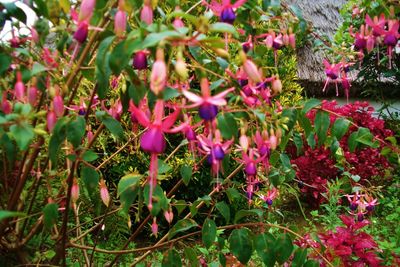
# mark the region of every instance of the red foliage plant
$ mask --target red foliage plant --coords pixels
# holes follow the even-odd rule
[[[344,170],[354,175],[360,176],[360,182],[362,185],[365,181],[377,176],[384,176],[384,170],[390,168],[390,164],[386,158],[380,154],[383,143],[377,148],[362,146],[351,152],[348,145],[348,141],[350,134],[358,130],[358,126],[368,128],[374,137],[383,140],[388,136],[392,135],[392,131],[385,128],[384,121],[373,116],[374,108],[370,106],[367,102],[357,102],[339,107],[335,101],[328,101],[324,100],[322,103],[322,109],[330,113],[331,126],[338,117],[345,117],[352,121],[348,131],[339,141],[340,146],[343,150],[345,159]],[[340,177],[340,169],[336,167],[337,161],[331,152],[330,148],[323,146],[312,148],[306,144],[303,154],[297,157],[293,151],[289,151],[292,155],[292,164],[297,165],[297,176],[300,181],[310,186],[300,186],[303,193],[313,201],[310,202],[318,204],[322,203],[325,198],[320,194],[326,192],[326,187],[327,181]],[[312,109],[306,116],[314,123],[316,111]]]

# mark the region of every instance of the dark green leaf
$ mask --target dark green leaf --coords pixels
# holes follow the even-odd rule
[[[116,137],[120,139],[123,139],[124,137],[124,132],[122,127],[119,121],[116,120],[108,114],[104,112],[100,111],[96,112],[96,117],[100,119],[109,131]]]
[[[355,150],[357,146],[357,139],[356,141],[358,133],[359,132],[355,132],[351,133],[348,139],[348,147],[350,152],[353,153]]]
[[[211,24],[209,28],[210,32],[231,33],[229,34],[232,34],[235,38],[239,36],[239,35],[236,29],[233,25],[226,23],[220,22],[216,22],[218,23]]]
[[[247,264],[251,257],[253,250],[252,234],[249,229],[245,228],[240,228],[242,229],[237,229],[233,230],[229,238],[229,245],[230,249],[235,257],[243,264]]]
[[[316,142],[315,141],[315,135],[314,133],[310,133],[310,134],[307,138],[307,142],[308,144],[311,148],[312,149],[316,148],[315,147]]]
[[[98,172],[92,168],[86,166],[82,168],[81,173],[81,177],[84,182],[85,185],[88,193],[91,198],[94,199],[95,194],[93,193],[97,192],[95,190],[97,187],[98,189],[99,179],[100,178]]]
[[[23,122],[18,124],[14,124],[10,126],[10,132],[15,140],[18,146],[21,150],[26,150],[33,139],[34,138],[34,134],[33,127],[29,124],[27,122]]]
[[[237,189],[231,187],[226,190],[226,193],[228,197],[230,203],[232,203],[236,200],[241,198],[241,196]]]
[[[292,266],[295,267],[302,267],[305,262],[307,258],[307,249],[298,248],[295,253],[294,256],[292,263]]]
[[[282,164],[285,168],[291,169],[291,164],[290,159],[285,153],[281,153],[280,155],[280,159]]]
[[[157,45],[166,38],[170,38],[174,37],[175,38],[182,37],[182,36],[179,32],[175,31],[163,31],[165,32],[156,33],[152,33],[146,36],[146,37],[142,43],[141,42],[141,46],[142,50],[144,48],[152,47]]]
[[[168,200],[165,195],[165,193],[161,187],[162,186],[156,185],[157,186],[153,189],[152,202],[153,207],[152,208],[151,213],[153,216],[157,216],[160,211],[163,210],[167,210],[168,208]],[[148,206],[149,202],[149,193],[150,189],[148,184],[147,184],[144,189],[144,200],[146,205]]]
[[[258,217],[260,220],[265,212],[263,210],[259,209],[252,209],[250,210],[239,210],[235,215],[234,222],[235,224],[241,219],[248,216],[258,216]]]
[[[208,218],[207,217],[203,224],[202,231],[202,241],[206,248],[208,248],[212,245],[215,240],[217,231],[216,225],[214,221]]]
[[[275,244],[276,259],[279,264],[283,264],[290,256],[292,254],[293,248],[292,240],[288,234],[282,234],[277,240],[277,242]]]
[[[12,211],[4,210],[0,210],[0,223],[3,220],[8,218],[19,217],[25,216],[25,213]]]
[[[125,212],[128,212],[130,206],[136,198],[138,193],[138,186],[140,182],[142,176],[139,174],[132,173],[132,174],[125,175],[125,176],[121,178],[118,184],[117,195],[120,198],[122,207]]]
[[[171,249],[168,253],[167,256],[164,256],[161,266],[164,267],[178,267],[182,266],[182,263],[181,258],[179,254],[175,249]]]
[[[12,62],[12,58],[7,54],[3,53],[0,53],[0,76],[2,76],[5,71],[8,70],[8,69]]]
[[[333,125],[331,130],[331,134],[337,138],[337,140],[341,140],[341,138],[345,135],[349,128],[350,122],[349,120],[343,118],[340,118],[336,119]]]
[[[27,18],[25,13],[22,9],[15,5],[15,3],[4,3],[3,1],[2,5],[6,8],[7,12],[7,14],[26,24],[26,22]]]
[[[87,152],[86,150],[82,157],[84,161],[90,162],[96,160],[98,157],[97,153],[96,153],[91,150],[87,150]]]
[[[196,266],[198,265],[198,261],[196,253],[194,249],[190,247],[186,247],[184,250],[185,259],[189,261],[189,265],[186,266]]]
[[[320,105],[321,103],[321,101],[317,99],[311,98],[313,99],[310,99],[305,103],[303,108],[302,110],[303,114],[307,113],[307,112],[316,107]]]
[[[296,147],[297,156],[298,156],[302,153],[303,149],[303,140],[302,136],[298,133],[294,133],[293,137],[293,141]]]
[[[66,128],[67,132],[67,140],[76,148],[80,146],[82,139],[85,134],[85,121],[83,117],[81,116],[77,116],[76,119],[68,123]]]
[[[317,261],[313,260],[309,260],[302,266],[305,267],[319,267],[320,265]]]
[[[100,43],[96,58],[96,67],[97,91],[100,99],[104,99],[106,97],[106,93],[109,87],[109,77],[111,73],[111,71],[109,65],[109,56],[110,52],[108,51],[114,39],[114,36],[110,36],[105,39]]]
[[[222,135],[224,139],[230,139],[233,137],[237,138],[236,137],[238,133],[238,128],[237,123],[234,117],[231,113],[223,113],[225,114],[220,114],[217,118],[218,124],[218,128],[221,132]]]
[[[315,130],[318,137],[318,144],[320,145],[324,144],[325,141],[327,136],[327,132],[330,124],[330,118],[328,113],[324,111],[320,110],[316,113],[314,124],[315,126]]]
[[[183,165],[180,170],[180,173],[183,181],[186,186],[189,184],[192,174],[192,168],[188,165]]]
[[[184,219],[180,220],[173,226],[169,232],[168,237],[169,239],[173,238],[176,234],[187,231],[188,230],[195,227],[198,227],[198,224],[192,219]]]
[[[217,209],[221,214],[224,218],[227,224],[230,220],[230,208],[226,202],[222,201],[215,204]]]
[[[48,230],[57,222],[58,214],[58,205],[55,203],[49,203],[43,208],[44,220],[43,220],[45,228]]]
[[[274,266],[276,261],[275,252],[275,246],[276,240],[272,234],[268,233],[263,233],[265,234],[259,234],[255,239],[254,243],[257,253],[261,259],[264,264],[268,267],[272,267]]]

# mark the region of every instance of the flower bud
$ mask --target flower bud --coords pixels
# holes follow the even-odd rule
[[[140,15],[141,21],[142,21],[148,25],[152,24],[153,22],[153,9],[152,9],[150,1],[145,1],[142,9]]]
[[[278,142],[277,137],[274,135],[270,135],[269,140],[270,146],[272,150],[275,150],[277,148]]]
[[[153,224],[152,222],[151,228],[153,235],[157,237],[158,233],[158,227],[156,219],[156,217],[153,218]]]
[[[275,95],[280,94],[282,91],[282,83],[280,79],[278,78],[280,77],[276,77],[271,83],[271,88],[272,90]]]
[[[31,106],[35,106],[37,101],[38,94],[38,90],[35,85],[31,86],[28,90],[28,102],[29,102]]]
[[[251,60],[247,59],[246,59],[243,65],[243,68],[246,73],[250,79],[251,80],[255,83],[260,83],[262,82],[262,78],[260,73],[256,66]]]
[[[76,203],[77,199],[78,201],[79,195],[79,186],[78,182],[76,178],[73,179],[73,184],[71,190],[71,198],[73,203]]]
[[[170,224],[172,223],[174,215],[171,209],[168,209],[170,210],[164,212],[164,216],[167,222]]]
[[[76,31],[73,36],[76,41],[81,44],[82,44],[86,41],[88,34],[88,23],[85,21],[83,21],[78,24],[78,27]]]
[[[268,35],[265,40],[265,45],[266,43],[267,48],[272,48],[273,46],[273,41],[274,37],[272,35]]]
[[[124,33],[126,30],[127,21],[127,17],[126,12],[120,9],[119,9],[115,15],[114,27],[114,31],[117,37],[123,37]]]
[[[175,18],[174,22],[173,20],[173,25],[175,29],[177,29],[181,28],[185,26],[181,18]]]
[[[53,132],[52,131],[57,121],[57,117],[54,111],[53,112],[52,110],[47,113],[47,128],[49,132]]]
[[[102,180],[101,178],[100,183],[100,195],[103,202],[107,207],[109,206],[110,198],[108,190],[106,185],[103,178]]]
[[[133,68],[138,70],[142,70],[147,69],[147,52],[144,50],[143,50],[135,53],[133,61]]]
[[[5,90],[3,93],[1,105],[1,110],[6,114],[10,114],[12,111],[12,107],[11,103],[7,98],[7,93]]]
[[[286,32],[282,37],[282,41],[285,46],[288,46],[289,44],[289,36]]]
[[[15,96],[18,101],[23,101],[23,100],[25,96],[25,86],[23,82],[22,81],[22,77],[20,72],[17,72],[16,77],[16,82],[14,88],[14,92]]]
[[[56,95],[53,99],[53,109],[57,117],[61,117],[63,115],[64,111],[64,105],[62,97],[58,94],[56,94]]]
[[[40,39],[38,33],[35,28],[32,27],[30,30],[31,32],[31,40],[35,43],[37,44],[37,42],[38,44]]]
[[[294,50],[296,46],[295,34],[292,32],[292,28],[289,28],[289,44]]]
[[[153,94],[157,95],[162,91],[163,91],[166,85],[167,77],[167,67],[164,61],[164,53],[162,49],[158,49],[157,52],[156,61],[154,62],[150,78],[150,89],[155,93]]]
[[[374,37],[370,36],[369,36],[366,43],[366,50],[369,52],[371,52],[373,49],[375,45],[375,41]]]
[[[182,81],[185,81],[188,77],[188,72],[185,61],[183,59],[181,53],[178,56],[175,66],[175,70],[176,72],[179,76]]]
[[[95,0],[83,0],[80,9],[79,18],[79,22],[81,22],[85,20],[89,20],[93,14],[94,9],[96,2]]]
[[[246,135],[242,134],[239,139],[239,142],[240,146],[243,150],[245,153],[248,149],[249,145],[249,139]]]

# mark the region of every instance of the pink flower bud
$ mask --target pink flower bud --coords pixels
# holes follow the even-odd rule
[[[57,117],[54,111],[53,112],[52,110],[47,113],[47,128],[49,132],[53,132],[52,131],[57,121]]]
[[[262,78],[260,73],[257,67],[251,60],[247,59],[244,61],[243,68],[243,69],[250,79],[251,80],[255,83],[260,83],[262,82]]]
[[[174,22],[173,20],[173,25],[175,29],[177,29],[181,28],[185,26],[181,18],[175,18]]]
[[[23,101],[23,100],[25,96],[25,86],[23,82],[22,81],[22,77],[20,72],[17,72],[16,77],[16,82],[14,88],[14,92],[15,96],[18,101]]]
[[[73,203],[76,203],[77,199],[78,201],[79,195],[79,186],[78,182],[76,178],[74,178],[73,183],[71,190],[71,198]]]
[[[91,142],[93,139],[94,135],[92,131],[90,129],[87,134],[88,142]]]
[[[295,34],[291,33],[289,35],[289,43],[292,48],[295,49],[296,45]]]
[[[124,10],[119,9],[116,14],[115,16],[114,27],[114,31],[117,37],[123,37],[124,33],[126,30],[127,21],[127,17],[126,12],[122,11]]]
[[[38,88],[37,90],[36,86],[31,86],[28,90],[28,102],[29,102],[31,106],[35,106],[37,101],[38,93]]]
[[[271,88],[274,94],[276,95],[281,93],[282,91],[282,84],[281,80],[277,77],[271,82]]]
[[[85,20],[89,20],[93,14],[94,9],[96,2],[95,0],[83,0],[80,9],[79,18],[79,22],[81,22]]]
[[[268,35],[266,38],[265,43],[267,47],[268,48],[272,48],[273,46],[273,41],[274,39],[272,35]]]
[[[157,237],[158,233],[158,226],[156,221],[156,217],[153,218],[153,224],[152,222],[151,228],[153,235]]]
[[[182,80],[186,80],[188,77],[188,72],[185,61],[182,58],[178,58],[175,65],[175,70],[177,74],[178,74],[181,79]]]
[[[133,61],[133,68],[138,70],[142,70],[147,69],[147,51],[143,50],[135,53]]]
[[[7,93],[5,90],[3,93],[1,105],[1,110],[6,114],[10,114],[12,111],[12,106],[10,102],[7,98]]]
[[[375,45],[375,40],[373,36],[369,36],[366,42],[366,50],[369,52],[371,52],[373,49]]]
[[[31,39],[34,43],[38,44],[36,43],[39,43],[39,39],[40,41],[38,33],[35,28],[32,27],[30,30],[31,32]]]
[[[100,182],[100,195],[102,200],[104,204],[108,207],[110,202],[110,198],[108,190],[106,185],[103,179],[101,179]]]
[[[289,44],[289,36],[286,32],[282,37],[283,44],[286,46],[290,45]]]
[[[247,136],[245,135],[241,135],[239,139],[239,142],[242,149],[246,152],[249,146],[249,140]]]
[[[76,41],[81,44],[82,44],[86,41],[88,34],[88,26],[89,26],[87,22],[85,21],[83,21],[78,24],[78,27],[76,31],[73,36]]]
[[[64,111],[64,106],[63,99],[58,93],[53,99],[53,109],[57,117],[61,117],[63,115]]]
[[[152,24],[153,22],[153,10],[151,6],[151,4],[147,4],[145,3],[141,11],[140,17],[142,21],[148,25]]]
[[[171,209],[169,211],[165,211],[164,214],[164,216],[167,222],[170,224],[172,223],[174,215]]]
[[[157,54],[156,61],[154,62],[150,78],[150,89],[155,93],[153,94],[157,95],[162,91],[163,91],[166,85],[167,77],[167,67],[164,61],[163,49],[158,49]]]
[[[275,135],[271,135],[269,138],[270,146],[272,150],[275,150],[277,148],[278,142],[277,137]]]

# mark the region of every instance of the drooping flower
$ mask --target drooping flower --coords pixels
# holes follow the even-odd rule
[[[108,207],[110,202],[110,198],[108,190],[106,185],[104,179],[101,179],[99,184],[100,186],[100,196],[104,204]]]
[[[151,0],[145,0],[143,6],[143,7],[140,14],[141,21],[142,21],[148,25],[149,25],[153,23],[153,9],[151,4]]]
[[[233,4],[231,4],[231,0],[224,0],[220,1],[212,0],[210,4],[203,0],[203,4],[211,9],[215,15],[219,17],[221,22],[223,22],[231,24],[235,21],[236,17],[235,10],[244,4],[247,0],[239,0],[237,1]]]
[[[268,191],[266,195],[260,195],[260,199],[261,199],[266,202],[267,205],[270,206],[273,204],[273,200],[277,197],[279,192],[278,191],[274,186],[272,189]]]
[[[126,32],[127,20],[127,15],[125,11],[120,8],[119,8],[115,15],[114,22],[114,33],[115,33],[117,37],[123,37],[125,30]]]
[[[19,101],[23,101],[25,97],[26,93],[26,89],[24,84],[22,80],[22,77],[21,72],[18,71],[16,74],[16,82],[14,88],[14,94],[17,100]]]
[[[331,64],[325,59],[324,58],[323,63],[325,67],[325,73],[327,77],[323,90],[324,93],[328,84],[331,80],[335,82],[336,87],[336,91],[338,92],[337,83],[338,82],[336,82],[339,76],[341,65],[341,63],[335,64]]]
[[[139,70],[143,70],[147,69],[148,65],[147,60],[147,56],[149,52],[146,50],[143,50],[136,52],[133,59],[133,68]]]
[[[218,106],[223,106],[227,104],[225,97],[227,95],[235,89],[233,88],[228,89],[214,96],[210,94],[209,82],[207,78],[202,78],[200,82],[201,91],[203,96],[199,96],[193,93],[186,90],[182,90],[184,96],[194,103],[186,107],[188,108],[199,107],[199,116],[203,119],[207,121],[211,121],[217,116],[218,110]]]
[[[156,95],[163,91],[166,85],[167,79],[167,68],[166,64],[164,60],[164,52],[162,48],[158,48],[157,51],[156,56],[156,60],[153,65],[151,74],[150,79],[150,88],[154,93]]]
[[[79,17],[79,21],[81,22],[84,21],[88,21],[92,17],[94,9],[96,2],[95,0],[83,0],[80,7]]]

